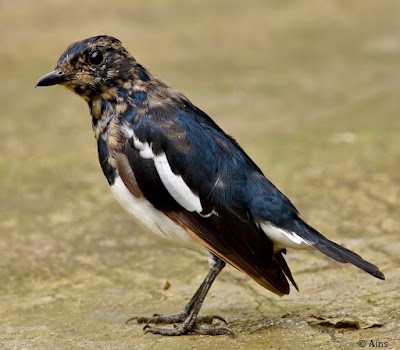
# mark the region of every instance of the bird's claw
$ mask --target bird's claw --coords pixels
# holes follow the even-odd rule
[[[136,316],[134,316],[130,318],[125,322],[125,326],[126,325],[131,322],[135,320],[137,320],[138,323],[142,323],[138,321],[138,317]]]
[[[135,316],[128,319],[125,323],[126,325],[132,321],[136,320],[140,324],[144,323],[147,325],[152,323],[157,324],[172,324],[186,321],[187,316],[184,312],[171,315],[167,316],[160,314],[155,314],[151,317],[141,317]],[[196,323],[200,323],[212,324],[214,320],[218,320],[227,325],[227,322],[222,316],[218,315],[201,315],[196,318]]]
[[[199,323],[204,323],[209,324],[213,323],[214,320],[218,320],[227,325],[228,324],[227,322],[222,316],[218,315],[201,315],[196,318],[196,322]]]
[[[156,327],[146,324],[143,329],[147,333],[151,333],[157,335],[173,336],[177,336],[189,334],[210,335],[214,336],[217,335],[227,335],[233,338],[234,337],[234,333],[230,328],[222,326],[207,326],[194,324],[191,328],[187,328],[183,325],[176,325],[175,323],[173,328],[160,327]]]

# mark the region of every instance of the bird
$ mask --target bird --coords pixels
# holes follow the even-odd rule
[[[204,281],[182,311],[171,315],[156,314],[150,317],[134,317],[129,320],[145,323],[144,332],[169,336],[192,334],[215,335],[233,335],[224,318],[218,315],[199,315],[202,304],[212,284],[227,263],[246,274],[265,289],[280,296],[290,294],[289,282],[299,290],[284,257],[288,249],[313,249],[340,263],[350,263],[381,280],[386,278],[378,267],[362,258],[357,254],[331,241],[304,221],[291,201],[268,180],[260,169],[233,138],[224,132],[207,114],[197,107],[183,94],[166,84],[133,58],[116,37],[100,35],[72,43],[61,55],[54,70],[38,79],[36,87],[62,85],[80,96],[88,104],[101,168],[116,199],[126,211],[165,244],[198,252],[207,258],[210,269]]]

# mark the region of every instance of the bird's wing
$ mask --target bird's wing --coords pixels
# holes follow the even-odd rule
[[[265,178],[261,171],[251,160],[234,140],[226,136],[220,128],[204,113],[187,101],[184,105],[191,115],[197,115],[201,122],[207,124],[218,135],[224,135],[230,144],[235,166],[230,167],[231,171],[241,169],[236,165],[240,164],[247,174],[245,183],[240,183],[239,192],[234,194],[234,198],[241,198],[245,201],[235,210],[246,208],[246,215],[251,218],[274,243],[275,259],[281,262],[280,265],[286,276],[293,284],[297,288],[283,257],[279,252],[287,247],[301,249],[315,248],[325,255],[341,263],[350,263],[379,279],[385,279],[384,275],[377,266],[365,260],[357,254],[331,241],[301,219],[297,210],[287,197],[282,194],[269,180]],[[215,196],[221,198],[221,192]]]
[[[279,295],[289,294],[289,287],[285,275],[289,271],[280,253],[274,252],[273,244],[254,219],[251,206],[251,199],[267,181],[258,168],[233,140],[228,136],[205,114],[188,103],[178,106],[166,106],[147,112],[147,116],[140,118],[134,123],[128,114],[123,122],[128,139],[123,150],[140,189],[148,200],[172,220],[182,226],[191,235],[216,255],[250,276],[266,288]]]

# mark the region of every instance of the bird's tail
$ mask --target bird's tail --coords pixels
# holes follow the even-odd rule
[[[298,225],[303,227],[299,228],[298,226],[295,232],[323,254],[341,263],[350,263],[379,279],[384,280],[385,278],[384,274],[380,271],[378,267],[371,263],[365,260],[357,254],[329,240],[309,225],[299,218]]]

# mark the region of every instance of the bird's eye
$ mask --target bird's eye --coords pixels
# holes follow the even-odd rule
[[[95,51],[90,55],[89,60],[90,64],[97,65],[101,64],[103,61],[103,54],[99,51]]]

